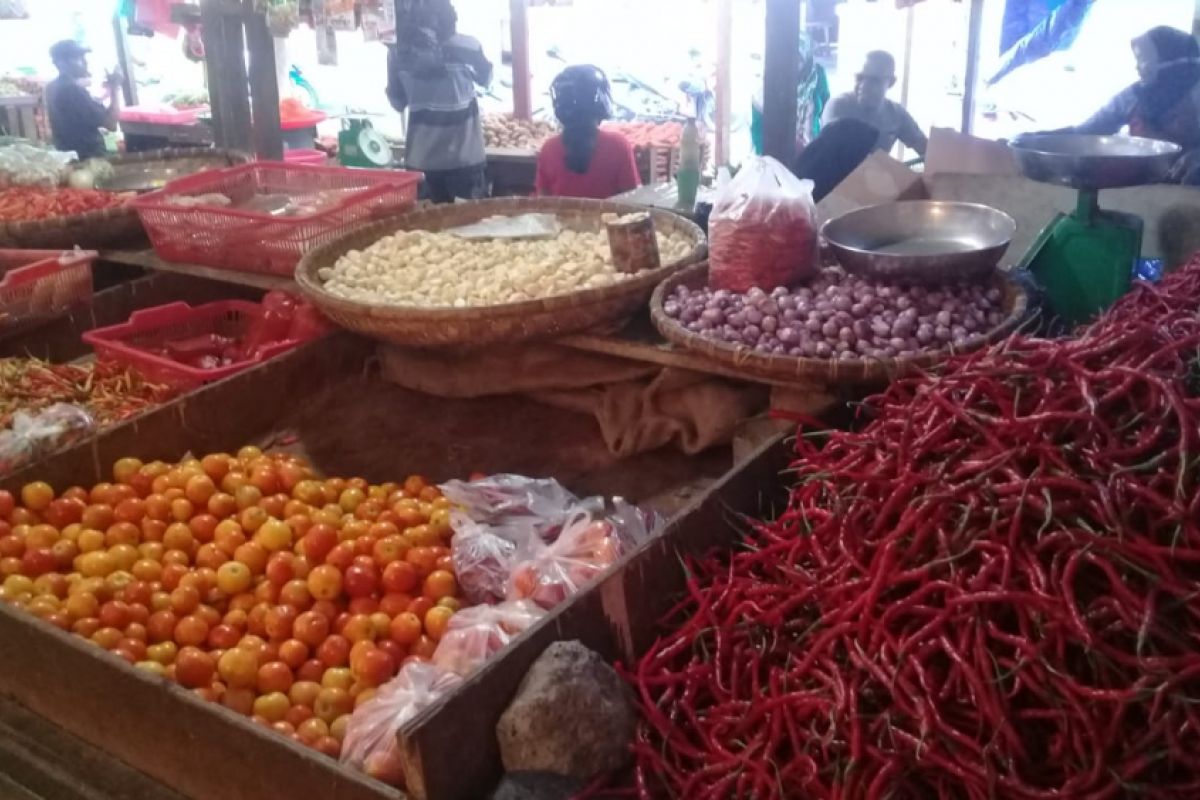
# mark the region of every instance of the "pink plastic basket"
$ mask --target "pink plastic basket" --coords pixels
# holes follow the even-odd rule
[[[135,369],[151,380],[183,388],[195,387],[223,379],[296,347],[307,340],[287,339],[265,346],[256,358],[213,369],[203,369],[180,363],[157,352],[169,342],[209,334],[239,338],[246,333],[250,325],[264,313],[263,306],[252,302],[232,300],[210,303],[194,307],[181,301],[134,312],[127,322],[83,333],[83,341],[92,347],[101,360],[118,362]]]
[[[12,250],[0,249],[0,273],[4,274],[0,282],[0,324],[53,315],[73,305],[89,300],[92,294],[92,265],[97,257],[96,251],[73,251]]]
[[[311,165],[319,166],[324,165],[328,162],[329,158],[325,152],[315,149],[292,149],[285,152],[284,158],[284,162],[288,164]]]
[[[226,169],[208,171],[171,182],[161,190],[137,198],[133,203],[158,255],[169,261],[288,276],[306,251],[337,238],[369,222],[405,211],[415,204],[421,173],[387,170],[367,170],[268,162],[256,162]],[[345,195],[315,213],[284,216],[240,208],[260,196],[312,197],[331,190]],[[201,206],[189,207],[178,205],[177,198],[221,194],[232,200],[234,207]]]

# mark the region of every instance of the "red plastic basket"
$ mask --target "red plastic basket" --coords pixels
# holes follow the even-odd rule
[[[137,198],[133,203],[158,255],[165,260],[239,270],[290,276],[304,252],[337,238],[370,221],[402,212],[415,204],[421,173],[324,167],[274,162],[256,162],[225,169],[208,171],[171,182],[161,190]],[[262,195],[310,196],[329,191],[346,192],[341,200],[315,213],[283,217],[264,212],[237,208]],[[200,206],[186,207],[171,201],[175,198],[219,194],[231,199],[235,207]]]
[[[134,312],[127,322],[83,333],[82,340],[92,347],[101,360],[115,361],[135,369],[151,380],[183,388],[195,387],[223,379],[296,347],[307,340],[287,339],[265,346],[257,357],[226,366],[208,369],[189,366],[154,352],[171,341],[210,334],[239,338],[245,334],[250,324],[264,314],[263,306],[252,302],[232,300],[209,303],[194,307],[181,301]]]
[[[97,252],[80,250],[74,251],[15,250],[0,249],[0,273],[4,274],[0,282],[0,322],[11,322],[53,315],[73,305],[87,301],[92,295],[92,265],[97,257]]]

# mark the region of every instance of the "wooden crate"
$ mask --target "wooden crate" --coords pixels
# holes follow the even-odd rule
[[[726,549],[740,536],[743,515],[769,514],[787,503],[779,473],[789,465],[790,442],[777,434],[675,517],[662,534],[621,560],[610,574],[554,610],[450,694],[414,718],[399,733],[410,793],[421,800],[471,800],[485,796],[502,774],[495,726],[530,666],[547,646],[556,641],[577,640],[609,660],[631,663],[655,642],[657,622],[684,592],[686,580],[680,558],[687,554],[701,555],[713,549]]]
[[[579,493],[624,494],[636,503],[702,473],[727,473],[729,455],[696,460],[665,452],[619,462],[607,454],[594,419],[515,398],[455,401],[426,397],[385,383],[370,370],[375,345],[347,334],[336,334],[222,382],[201,389],[0,482],[11,490],[32,479],[47,480],[58,488],[107,480],[111,463],[121,457],[177,459],[185,454],[229,450],[247,443],[292,443],[327,474],[360,475],[376,482],[421,470],[437,480],[465,475],[474,469],[554,476]],[[0,603],[0,697],[11,700],[185,798],[239,800],[281,797],[328,797],[343,800],[383,800],[400,794],[164,680],[137,670],[84,641]],[[416,796],[479,798],[498,776],[493,724],[528,665],[550,640],[579,637],[609,656],[621,655],[650,634],[649,623],[675,585],[658,561],[672,559],[677,539],[693,537],[674,526],[665,539],[626,559],[623,571],[579,596],[453,695],[415,721],[403,736]],[[762,476],[728,479],[691,514],[717,534],[724,507],[754,508],[759,486],[773,485],[773,468],[756,458]]]

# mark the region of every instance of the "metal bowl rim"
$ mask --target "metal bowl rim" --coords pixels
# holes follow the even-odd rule
[[[910,205],[943,206],[981,210],[999,216],[1009,229],[1002,241],[972,251],[944,254],[948,256],[960,256],[989,251],[997,248],[1010,246],[1017,229],[1016,221],[1004,211],[985,204],[955,201],[915,200],[904,200],[866,206],[849,211],[825,222],[821,227],[820,234],[830,245],[842,250],[861,255],[883,256],[889,259],[900,260],[930,259],[938,256],[910,254],[908,255],[882,254],[877,250],[860,248],[829,237],[826,231],[835,223],[847,218],[898,204]]]
[[[1040,134],[1024,134],[1015,138],[1009,143],[1009,147],[1019,154],[1034,155],[1048,158],[1067,159],[1153,159],[1180,155],[1184,149],[1177,144],[1147,137],[1109,135],[1105,136],[1094,136],[1085,134],[1063,133],[1042,133]],[[1141,147],[1143,142],[1150,145],[1149,149],[1162,149],[1158,152],[1147,152],[1143,154],[1128,155],[1116,154],[1084,154],[1040,149],[1022,144],[1031,140],[1043,140],[1061,137],[1074,137],[1098,139],[1121,140],[1136,143]]]

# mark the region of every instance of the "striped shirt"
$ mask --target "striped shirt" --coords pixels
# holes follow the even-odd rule
[[[493,69],[477,39],[456,33],[437,46],[428,50],[403,52],[394,46],[389,48],[387,93],[391,103],[397,111],[410,110],[406,146],[406,161],[409,168],[425,171],[451,170],[480,166],[485,163],[484,140],[475,86],[489,86]]]

